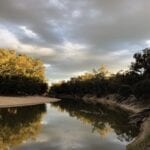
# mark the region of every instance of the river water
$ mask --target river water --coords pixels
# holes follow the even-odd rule
[[[129,124],[129,117],[130,113],[124,111],[117,108],[113,108],[106,106],[101,105],[97,106],[64,100],[59,102],[45,105],[31,106],[26,107],[10,108],[0,109],[0,150],[10,149],[13,150],[125,150],[127,145],[134,140],[138,133],[138,129],[133,125]]]

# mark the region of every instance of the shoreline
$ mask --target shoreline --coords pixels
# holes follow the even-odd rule
[[[60,99],[55,98],[51,98],[43,96],[19,96],[21,97],[15,96],[17,97],[11,96],[13,97],[9,96],[0,96],[0,108],[15,107],[20,107],[27,106],[36,105],[48,103],[52,102],[56,102],[60,100]]]
[[[109,95],[102,97],[98,97],[94,95],[76,96],[78,95],[60,95],[56,96],[56,98],[63,99],[67,99],[79,101],[81,100],[86,103],[93,104],[93,105],[100,104],[107,105],[115,107],[120,107],[122,109],[133,112],[133,113],[137,113],[141,112],[145,109],[146,109],[150,108],[150,103],[148,104],[143,105],[143,104],[139,102],[141,101],[139,101],[132,95],[130,96],[126,99],[125,100],[121,99],[119,100],[115,94],[111,94],[113,95]]]
[[[82,98],[84,102],[96,104],[100,104],[109,105],[115,107],[120,107],[122,109],[133,112],[133,113],[137,113],[141,112],[146,109],[150,108],[150,105],[143,105],[139,102],[138,102],[136,98],[132,95],[126,99],[124,100],[120,99],[119,101],[116,95],[107,95],[109,96],[99,98],[99,97],[92,96],[94,97],[89,96],[85,96]]]
[[[140,131],[139,135],[136,137],[134,141],[127,145],[127,150],[148,150],[150,147],[150,127],[149,129],[150,123],[150,117],[148,118],[141,124]]]

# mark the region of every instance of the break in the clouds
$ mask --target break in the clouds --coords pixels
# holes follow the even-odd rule
[[[150,0],[123,0],[125,1],[117,0],[77,0],[73,1],[69,0],[6,0],[0,0],[0,47],[15,49],[19,52],[22,52],[41,59],[44,61],[47,76],[51,81],[69,78],[71,76],[87,71],[92,70],[92,68],[96,68],[102,64],[106,64],[111,71],[115,71],[127,68],[132,60],[132,54],[141,49],[150,46],[150,18],[149,20],[150,12],[149,8],[150,6]]]

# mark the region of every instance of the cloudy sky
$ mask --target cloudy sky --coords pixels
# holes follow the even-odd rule
[[[93,68],[97,68],[102,64],[106,64],[107,66],[112,72],[127,68],[132,60],[132,54],[150,45],[150,0],[0,0],[0,47],[15,49],[16,51],[25,53],[43,60],[46,67],[47,78],[52,82],[64,79],[68,79],[70,76],[74,76],[84,72],[92,70]]]

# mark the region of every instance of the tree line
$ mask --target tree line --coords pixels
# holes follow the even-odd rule
[[[52,85],[49,92],[49,95],[57,97],[57,96],[61,95],[65,95],[65,94],[74,96],[76,95],[81,97],[87,94],[91,95],[95,95],[99,97],[105,96],[109,94],[116,94],[122,97],[126,98],[130,96],[130,95],[134,95],[139,99],[148,99],[150,96],[150,49],[148,48],[147,48],[138,53],[135,53],[133,57],[135,61],[131,63],[130,67],[127,71],[121,72],[122,71],[115,73],[117,74],[108,74],[108,72],[103,65],[99,70],[93,70],[93,72],[91,73],[87,73],[83,75],[77,77],[73,77],[68,81],[62,81],[61,83]]]
[[[47,91],[48,87],[48,86],[45,79],[44,72],[45,71],[43,63],[39,60],[38,59],[34,59],[24,54],[19,54],[14,51],[15,50],[5,49],[0,49],[0,95],[39,95],[43,94]]]

